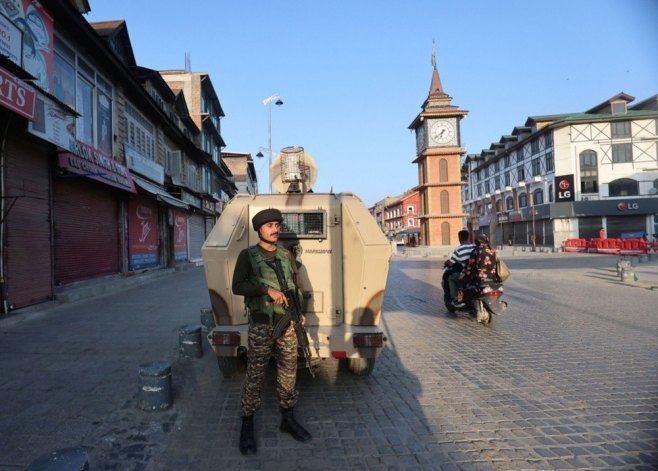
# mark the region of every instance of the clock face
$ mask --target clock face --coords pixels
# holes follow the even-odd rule
[[[452,122],[445,120],[437,120],[431,125],[430,130],[430,137],[434,143],[439,144],[446,144],[450,142],[455,138],[456,132],[454,125]]]

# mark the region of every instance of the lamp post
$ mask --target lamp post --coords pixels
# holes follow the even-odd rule
[[[531,246],[531,251],[536,253],[536,242],[535,219],[534,196],[531,190],[529,184],[527,184],[527,192],[530,204],[530,208],[532,219],[532,223]]]
[[[283,105],[283,102],[281,98],[277,93],[268,97],[263,100],[263,104],[267,107],[268,115],[268,169],[269,191],[271,194],[272,190],[271,173],[272,155],[273,151],[272,150],[271,114],[272,104],[273,103],[277,106]]]

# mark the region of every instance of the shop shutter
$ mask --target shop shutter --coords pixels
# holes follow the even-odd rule
[[[55,250],[55,278],[58,283],[66,283],[98,276],[117,273],[120,269],[119,230],[118,226],[119,208],[117,191],[106,185],[81,177],[61,178],[54,181],[54,228]]]
[[[46,144],[32,139],[17,131],[18,139],[7,139],[6,146],[5,206],[7,295],[9,304],[15,308],[19,308],[49,300],[53,295],[50,216],[49,209],[49,192],[48,149]]]
[[[204,216],[197,214],[193,214],[188,218],[189,230],[189,247],[190,261],[202,259],[201,248],[205,239],[205,229]]]
[[[606,234],[608,238],[620,238],[622,233],[629,232],[645,232],[647,224],[646,219],[647,219],[646,215],[627,216],[608,216],[606,219]]]
[[[598,238],[600,229],[602,226],[602,218],[598,216],[596,217],[580,217],[578,220],[578,230],[579,238],[584,239]]]

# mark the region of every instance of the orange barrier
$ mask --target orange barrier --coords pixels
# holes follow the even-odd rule
[[[566,239],[562,245],[563,251],[568,252],[586,252],[588,248],[588,241],[585,239]]]
[[[639,255],[648,253],[648,245],[646,241],[642,239],[624,239],[619,242],[621,242],[619,252],[622,255]]]

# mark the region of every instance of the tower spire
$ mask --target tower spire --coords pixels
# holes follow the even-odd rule
[[[444,93],[438,71],[437,67],[436,58],[436,44],[433,38],[432,47],[432,53],[431,60],[433,67],[432,78],[429,93],[430,96],[443,95]]]

